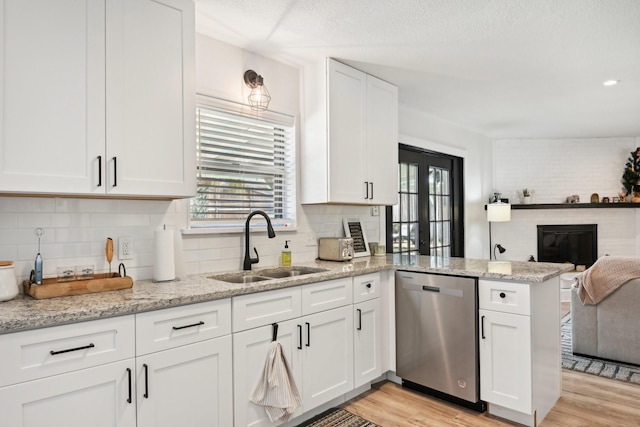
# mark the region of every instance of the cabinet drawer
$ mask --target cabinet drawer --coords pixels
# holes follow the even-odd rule
[[[352,304],[353,300],[353,279],[350,277],[335,280],[325,281],[307,285],[301,287],[302,291],[302,315],[306,315],[347,305]]]
[[[233,297],[232,301],[233,315],[233,332],[236,332],[290,319],[301,316],[301,295],[300,286],[240,296]]]
[[[219,300],[136,314],[136,351],[137,355],[147,354],[226,335],[231,333],[231,304],[230,299]]]
[[[381,277],[379,273],[366,274],[368,275],[357,276],[353,278],[353,303],[358,303],[376,298],[380,296],[380,291]]]
[[[0,365],[0,386],[4,386],[108,363],[134,357],[135,353],[135,330],[134,315],[125,316],[46,328],[3,335],[0,340],[0,351],[3,361]]]
[[[515,314],[530,315],[530,284],[483,280],[479,280],[479,308],[483,309]]]

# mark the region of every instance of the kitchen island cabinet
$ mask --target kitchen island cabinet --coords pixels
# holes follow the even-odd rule
[[[541,422],[555,404],[561,393],[561,356],[559,279],[556,277],[537,284],[487,280],[479,280],[479,311],[480,333],[479,341],[481,398],[488,402],[489,413],[530,426],[535,426]]]
[[[398,149],[398,96],[397,87],[332,59],[327,59],[323,69],[313,69],[307,84],[309,119],[305,128],[306,138],[301,157],[302,188],[301,195],[303,204],[324,203],[338,203],[376,205],[392,205],[397,203],[398,179],[397,167]],[[318,108],[317,103],[327,109]]]
[[[81,2],[61,0],[26,2],[19,0],[3,0],[1,27],[3,36],[0,40],[3,62],[0,72],[3,119],[0,123],[0,193],[133,197],[189,197],[195,194],[194,97],[195,63],[194,6],[191,0],[86,0]]]

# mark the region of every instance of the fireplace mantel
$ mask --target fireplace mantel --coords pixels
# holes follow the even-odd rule
[[[631,203],[623,202],[621,203],[577,203],[537,204],[512,204],[510,209],[569,209],[592,208],[603,208],[607,209],[616,208],[640,208],[640,203]]]
[[[515,210],[526,209],[569,209],[592,208],[600,209],[601,208],[607,209],[630,208],[640,209],[640,203],[631,203],[623,202],[621,203],[576,203],[572,204],[566,203],[555,203],[533,204],[511,204],[511,209]],[[486,204],[485,209],[486,211]]]

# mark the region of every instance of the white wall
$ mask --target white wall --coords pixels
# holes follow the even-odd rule
[[[499,191],[513,203],[520,203],[515,191],[527,188],[535,190],[533,203],[563,203],[568,195],[578,194],[582,203],[588,203],[592,194],[597,193],[601,199],[605,196],[612,198],[622,191],[621,179],[627,158],[640,144],[640,138],[636,137],[621,138],[566,139],[550,140],[494,140],[495,190]],[[566,224],[598,224],[598,255],[638,256],[640,209],[580,209],[530,210],[512,210],[511,222],[493,224],[493,242],[502,244],[507,250],[499,259],[527,260],[531,254],[537,259],[537,225]]]
[[[484,207],[492,191],[491,180],[492,146],[489,138],[424,113],[401,106],[399,117],[400,142],[405,144],[464,158],[465,211],[464,215],[465,237],[465,257],[472,258],[488,258],[488,228]]]
[[[177,275],[241,269],[244,243],[243,234],[180,235],[180,231],[188,225],[188,201],[149,201],[31,197],[0,197],[0,259],[15,261],[17,277],[27,279],[37,252],[37,239],[33,231],[39,226],[45,230],[40,251],[43,257],[45,277],[55,277],[57,266],[95,265],[97,272],[105,272],[109,269],[105,257],[105,242],[108,237],[131,236],[134,241],[134,259],[124,261],[128,272],[135,280],[150,279],[153,273],[153,231],[164,224],[175,231],[177,249]],[[196,38],[197,92],[242,103],[249,92],[242,79],[245,70],[253,69],[264,77],[266,85],[272,96],[270,110],[300,116],[300,79],[298,69],[198,34]],[[343,235],[342,218],[359,216],[362,220],[369,241],[379,240],[379,218],[370,216],[370,208],[353,206],[298,206],[298,226],[296,231],[278,232],[276,238],[269,240],[263,232],[251,236],[251,244],[258,248],[261,260],[259,266],[277,266],[285,239],[293,241],[290,245],[294,263],[314,260],[317,256],[317,238]],[[111,267],[116,269],[119,262],[116,254]]]

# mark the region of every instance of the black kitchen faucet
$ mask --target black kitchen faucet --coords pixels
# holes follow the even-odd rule
[[[249,232],[250,234],[249,225],[250,221],[252,217],[258,214],[263,216],[266,220],[267,224],[267,232],[269,238],[274,238],[276,235],[271,223],[269,216],[263,211],[257,210],[250,213],[247,218],[245,225],[245,253],[244,257],[243,270],[251,270],[251,265],[259,262],[259,257],[257,249],[254,246],[254,251],[256,255],[256,258],[251,258],[249,251]]]

